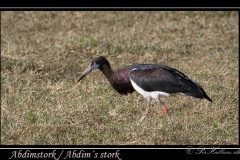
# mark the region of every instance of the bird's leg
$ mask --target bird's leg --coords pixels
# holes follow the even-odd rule
[[[167,117],[169,122],[172,124],[172,118],[168,111],[168,110],[165,104],[160,100],[159,101],[161,106],[162,104],[162,108],[163,112]]]
[[[147,107],[143,115],[139,121],[141,123],[146,117],[147,116],[152,103],[152,100],[150,96],[148,99]]]

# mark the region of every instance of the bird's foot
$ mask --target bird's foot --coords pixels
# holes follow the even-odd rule
[[[144,114],[139,121],[137,125],[140,125],[142,122],[146,117]]]
[[[140,123],[146,118],[145,114],[144,117],[143,115],[139,121]]]
[[[147,108],[144,113],[144,114],[139,121],[138,126],[141,122],[142,124],[142,122],[147,116],[149,112],[149,109]]]
[[[172,125],[173,125],[172,121],[172,117],[168,112],[167,114],[168,122]]]
[[[168,112],[168,110],[166,106],[164,104],[163,109],[164,114],[166,114],[168,119],[168,122],[172,125],[173,124],[172,121],[172,117]]]

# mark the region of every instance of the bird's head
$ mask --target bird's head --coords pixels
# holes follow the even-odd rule
[[[102,70],[104,65],[106,65],[110,67],[110,65],[108,61],[105,57],[101,56],[94,58],[90,63],[84,72],[83,71],[79,78],[77,82],[78,82],[82,79],[87,75],[93,71],[97,69],[98,69]]]

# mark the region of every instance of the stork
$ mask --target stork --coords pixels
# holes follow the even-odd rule
[[[117,71],[113,71],[109,62],[104,56],[100,56],[93,59],[90,63],[87,68],[80,76],[77,82],[81,80],[88,74],[97,69],[99,69],[106,77],[114,89],[120,94],[126,95],[135,91],[141,94],[148,101],[146,110],[145,111],[139,122],[142,122],[147,116],[153,100],[159,102],[162,107],[163,113],[167,115],[167,116],[171,123],[171,118],[169,114],[166,106],[160,97],[167,97],[174,94],[179,93],[184,95],[191,96],[197,98],[206,99],[211,102],[212,102],[211,98],[209,97],[200,85],[196,82],[190,79],[183,73],[178,70],[171,67],[165,65],[153,64],[134,64],[118,70]]]

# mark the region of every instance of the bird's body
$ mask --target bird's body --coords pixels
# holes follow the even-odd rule
[[[135,90],[142,95],[148,100],[148,107],[144,115],[141,119],[141,122],[145,118],[148,113],[148,109],[151,105],[152,98],[153,99],[159,102],[164,106],[163,109],[165,113],[167,113],[167,109],[165,105],[161,102],[160,97],[163,96],[169,96],[172,94],[179,93],[190,96],[198,98],[205,99],[204,98],[212,102],[212,101],[200,85],[190,79],[184,74],[176,69],[164,65],[152,64],[134,64],[126,67],[126,68],[118,70],[114,72],[111,67],[110,64],[105,57],[100,56],[92,60],[89,66],[80,77],[78,81],[79,81],[89,73],[96,69],[100,69],[109,81],[114,89],[121,94],[126,94],[134,92]]]
[[[185,95],[192,96],[196,98],[205,98],[211,101],[211,100],[207,95],[200,85],[193,81],[189,79],[186,75],[179,71],[173,68],[166,66],[162,65],[148,64],[140,64],[142,65],[137,65],[131,70],[130,77],[131,81],[137,85],[139,87],[146,92],[154,93],[155,96],[157,91],[158,92],[160,97],[161,96],[169,96],[172,94],[180,93]],[[156,99],[159,97],[153,96],[152,97],[152,98]]]

